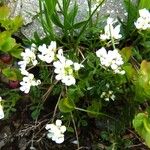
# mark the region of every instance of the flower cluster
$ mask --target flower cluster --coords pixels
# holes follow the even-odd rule
[[[63,50],[59,48],[57,53],[56,42],[54,41],[53,40],[47,48],[45,44],[42,44],[44,45],[38,47],[38,50],[42,53],[38,55],[39,59],[46,62],[46,63],[50,63],[53,62],[54,70],[54,71],[57,75],[56,74],[55,79],[59,81],[61,80],[61,82],[68,86],[73,85],[77,82],[76,81],[74,75],[74,71],[78,71],[84,65],[79,64],[68,59],[63,55]]]
[[[35,44],[32,44],[30,49],[28,48],[25,49],[25,52],[22,52],[21,54],[23,61],[19,61],[18,64],[20,66],[19,70],[20,69],[22,75],[24,75],[23,79],[24,80],[20,82],[21,88],[20,86],[20,90],[24,92],[25,93],[29,93],[31,85],[32,86],[36,86],[42,83],[40,82],[42,81],[38,80],[37,81],[34,79],[34,75],[28,72],[27,68],[27,64],[28,65],[36,66],[38,63],[38,61],[36,59],[36,54],[35,56],[36,48]]]
[[[32,44],[30,50],[29,48],[25,49],[25,52],[22,52],[21,55],[23,59],[23,61],[19,61],[18,64],[20,67],[21,74],[24,75],[23,79],[24,80],[20,82],[21,88],[20,86],[20,90],[26,93],[29,93],[31,85],[32,86],[36,86],[40,84],[41,84],[41,82],[40,80],[36,80],[34,79],[34,75],[28,72],[27,67],[27,65],[34,66],[35,66],[39,63],[38,62],[36,58],[37,49],[39,53],[37,55],[40,60],[45,62],[48,63],[52,63],[53,61],[54,71],[57,75],[56,75],[55,79],[59,81],[60,80],[66,85],[68,86],[73,85],[76,83],[75,77],[74,76],[76,72],[77,71],[82,67],[84,66],[76,62],[74,62],[68,59],[63,55],[63,50],[59,48],[57,53],[56,42],[52,40],[49,46],[44,45],[46,44],[41,45],[37,48],[35,44]]]
[[[72,61],[71,60],[66,58],[63,56],[63,52],[61,48],[58,52],[57,56],[58,60],[53,63],[54,68],[55,66],[54,72],[58,75],[56,75],[55,79],[59,81],[60,79],[61,81],[61,82],[68,86],[73,85],[77,82],[76,81],[74,75],[74,71],[77,71],[82,67],[84,66],[82,65]]]
[[[47,128],[45,129],[49,131],[48,132],[47,136],[50,140],[51,138],[53,142],[54,141],[58,144],[62,143],[63,141],[64,143],[64,134],[66,130],[66,127],[63,125],[62,127],[62,121],[60,120],[56,120],[56,123],[54,124],[47,124],[45,128]]]
[[[150,12],[146,9],[145,8],[140,10],[139,9],[139,14],[140,16],[134,24],[135,24],[136,28],[141,30],[145,30],[150,28]]]
[[[115,99],[115,95],[112,93],[115,93],[111,90],[109,90],[110,86],[107,82],[106,87],[107,91],[103,92],[102,93],[100,97],[104,99],[105,101],[109,101],[110,99],[114,101]]]
[[[35,56],[36,48],[35,44],[32,44],[30,49],[28,48],[25,49],[25,52],[22,52],[21,54],[23,61],[19,61],[18,64],[20,66],[20,70],[23,76],[24,75],[28,75],[29,74],[27,70],[26,69],[27,65],[31,65],[36,66],[38,62],[36,59],[36,54]]]
[[[38,47],[38,49],[41,53],[42,54],[38,54],[39,59],[47,63],[51,63],[53,60],[54,62],[56,50],[56,42],[55,41],[51,41],[50,45],[47,47],[46,46],[44,43],[43,45]]]
[[[122,36],[120,33],[120,24],[118,24],[118,25],[114,27],[114,25],[118,22],[112,18],[108,17],[106,26],[104,28],[104,34],[102,34],[100,35],[100,39],[104,41],[104,40],[108,40],[112,38],[116,39],[120,39]]]
[[[100,62],[102,67],[106,68],[110,67],[114,72],[116,74],[121,74],[121,75],[125,74],[125,71],[121,69],[121,67],[123,64],[124,63],[122,58],[117,49],[113,50],[109,50],[108,53],[104,47],[103,47],[97,51],[96,52],[97,57],[101,58],[100,59]]]
[[[110,99],[114,101],[115,99],[115,94],[114,96],[113,91],[109,90],[111,91],[106,92],[102,92],[101,97],[102,99],[103,97],[105,101],[109,101]]]
[[[21,91],[24,91],[24,93],[29,93],[31,85],[32,86],[37,86],[42,83],[41,82],[40,80],[36,80],[34,79],[34,75],[30,73],[26,76],[24,78],[23,76],[23,81],[20,82],[21,87],[20,88]]]
[[[4,118],[4,114],[3,107],[1,104],[2,98],[0,96],[0,119],[3,119]]]

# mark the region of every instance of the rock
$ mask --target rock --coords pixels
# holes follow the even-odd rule
[[[24,25],[29,25],[27,24],[32,23],[34,16],[37,15],[38,11],[39,13],[39,9],[38,0],[8,0],[7,3],[7,4],[11,9],[11,15],[12,17],[17,15],[21,15],[23,17],[24,21]]]

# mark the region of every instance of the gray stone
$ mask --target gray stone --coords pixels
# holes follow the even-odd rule
[[[17,15],[21,15],[23,17],[24,21],[24,25],[26,25],[30,23],[32,23],[32,21],[34,17],[39,11],[39,9],[38,0],[10,0],[6,3],[8,3],[8,5],[11,9],[11,15],[12,17]]]

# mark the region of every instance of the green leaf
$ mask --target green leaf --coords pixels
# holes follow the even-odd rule
[[[56,6],[57,0],[44,0],[45,6],[47,10],[49,15],[51,16],[54,12]]]
[[[67,127],[67,131],[73,133],[74,133],[74,129],[71,127]]]
[[[91,105],[89,106],[88,106],[87,110],[90,111],[88,114],[90,117],[97,117],[99,112],[101,108],[101,103],[96,101],[97,100],[93,100]]]
[[[53,26],[52,22],[51,17],[54,12],[56,4],[56,0],[39,0],[39,5],[40,13],[39,15],[40,21],[43,27],[45,34],[50,38],[48,39],[53,40],[55,39],[55,35],[53,30]]]
[[[15,68],[6,68],[2,70],[3,75],[5,76],[10,80],[16,81],[17,80],[21,80],[22,78],[22,76],[19,70]]]
[[[123,71],[124,69],[129,80],[132,79],[130,80],[134,80],[134,78],[136,75],[137,74],[135,70],[131,64],[130,63],[126,63],[123,67]]]
[[[78,10],[78,6],[76,2],[76,0],[72,9],[71,9],[67,16],[67,18],[70,25],[71,23],[71,26],[74,24],[75,18],[77,15]]]
[[[21,16],[16,16],[15,18],[11,19],[6,19],[1,22],[2,26],[8,31],[12,33],[16,32],[21,26],[23,24],[23,20]]]
[[[135,88],[136,100],[140,102],[143,102],[145,100],[150,100],[150,62],[148,62],[144,60],[143,60],[141,64],[141,65],[138,75],[136,76],[134,84],[135,84]]]
[[[129,36],[131,31],[133,31],[134,27],[134,22],[137,18],[138,12],[138,8],[137,10],[138,4],[137,3],[133,3],[131,0],[124,0],[125,7],[128,14],[127,19],[126,25],[124,26],[124,30],[125,36]]]
[[[59,103],[59,108],[61,112],[67,113],[73,111],[75,109],[75,105],[73,101],[73,100],[66,98],[62,99]]]
[[[86,21],[82,21],[74,24],[73,27],[74,29],[78,29],[85,25],[87,21],[86,19]]]
[[[0,23],[1,21],[1,20],[6,19],[8,17],[10,10],[7,6],[0,6]]]
[[[24,50],[20,47],[21,46],[17,44],[17,45],[14,46],[11,50],[12,51],[9,51],[12,56],[16,58],[21,58],[21,52]]]
[[[139,0],[139,9],[144,9],[142,8],[150,9],[150,1],[148,0]]]
[[[120,54],[121,52],[121,56],[122,56],[124,61],[126,62],[130,59],[132,52],[132,47],[125,47],[121,50]]]
[[[133,120],[133,126],[137,132],[145,141],[146,145],[150,148],[150,121],[148,115],[149,114],[144,113],[141,113],[137,114]]]
[[[1,33],[0,34],[0,50],[6,52],[10,51],[16,44],[16,43],[15,39],[12,38],[9,32],[5,31]]]
[[[55,11],[51,17],[52,22],[56,25],[61,28],[63,28],[63,26],[58,15],[56,11]]]

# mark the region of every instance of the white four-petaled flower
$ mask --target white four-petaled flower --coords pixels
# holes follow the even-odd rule
[[[104,40],[108,40],[112,38],[116,39],[120,39],[122,36],[120,33],[120,24],[119,24],[115,26],[115,25],[117,21],[112,18],[108,17],[106,26],[104,28],[104,34],[102,34],[100,35],[100,39],[104,41]]]
[[[24,92],[25,93],[29,93],[31,86],[36,86],[42,83],[41,82],[40,80],[36,80],[34,79],[34,75],[30,73],[28,75],[23,77],[23,81],[20,82],[21,88],[20,86],[20,90]]]
[[[139,15],[140,15],[136,22],[134,23],[137,29],[141,30],[145,30],[150,28],[150,13],[147,9],[143,8],[145,9],[140,9],[139,11]]]
[[[123,64],[124,63],[122,58],[117,49],[113,50],[109,50],[108,53],[104,47],[103,47],[97,51],[96,52],[97,57],[101,58],[100,59],[101,67],[102,65],[105,69],[106,68],[110,67],[114,72],[114,73],[119,74],[123,74],[121,75],[125,74],[125,71],[121,69],[121,67]]]
[[[53,66],[55,67],[54,71],[57,75],[56,74],[55,79],[59,81],[60,79],[61,81],[61,82],[68,86],[73,85],[76,83],[75,77],[74,76],[74,72],[78,71],[81,67],[82,67],[84,66],[76,62],[70,61],[72,60],[67,59],[63,56],[63,52],[61,48],[58,52],[58,54],[56,55],[58,59],[57,61],[54,61]]]
[[[20,90],[24,92],[25,93],[29,93],[31,85],[32,86],[36,86],[40,84],[42,82],[39,80],[36,81],[34,78],[34,75],[28,72],[27,69],[27,65],[31,65],[35,66],[39,63],[38,62],[36,59],[36,45],[34,44],[32,44],[30,49],[28,48],[25,49],[25,52],[22,52],[21,55],[23,60],[18,62],[19,68],[20,70],[22,75],[24,75],[23,79],[24,80],[20,82],[21,88],[20,86]]]
[[[53,140],[51,141],[54,141],[58,144],[62,144],[60,143],[64,142],[64,134],[66,130],[66,127],[63,125],[62,127],[62,121],[60,120],[56,120],[56,123],[54,124],[47,124],[45,128],[47,131],[48,129],[48,132],[47,137],[51,139]]]
[[[23,59],[23,60],[26,64],[30,64],[30,63],[34,66],[36,66],[38,62],[37,63],[35,52],[35,50],[32,46],[30,49],[28,48],[25,49],[25,52],[22,52],[21,55]]]
[[[42,54],[38,54],[39,59],[47,63],[51,63],[55,58],[56,48],[56,42],[54,41],[52,41],[48,47],[44,44],[41,46],[40,45],[38,49],[41,53]]]

